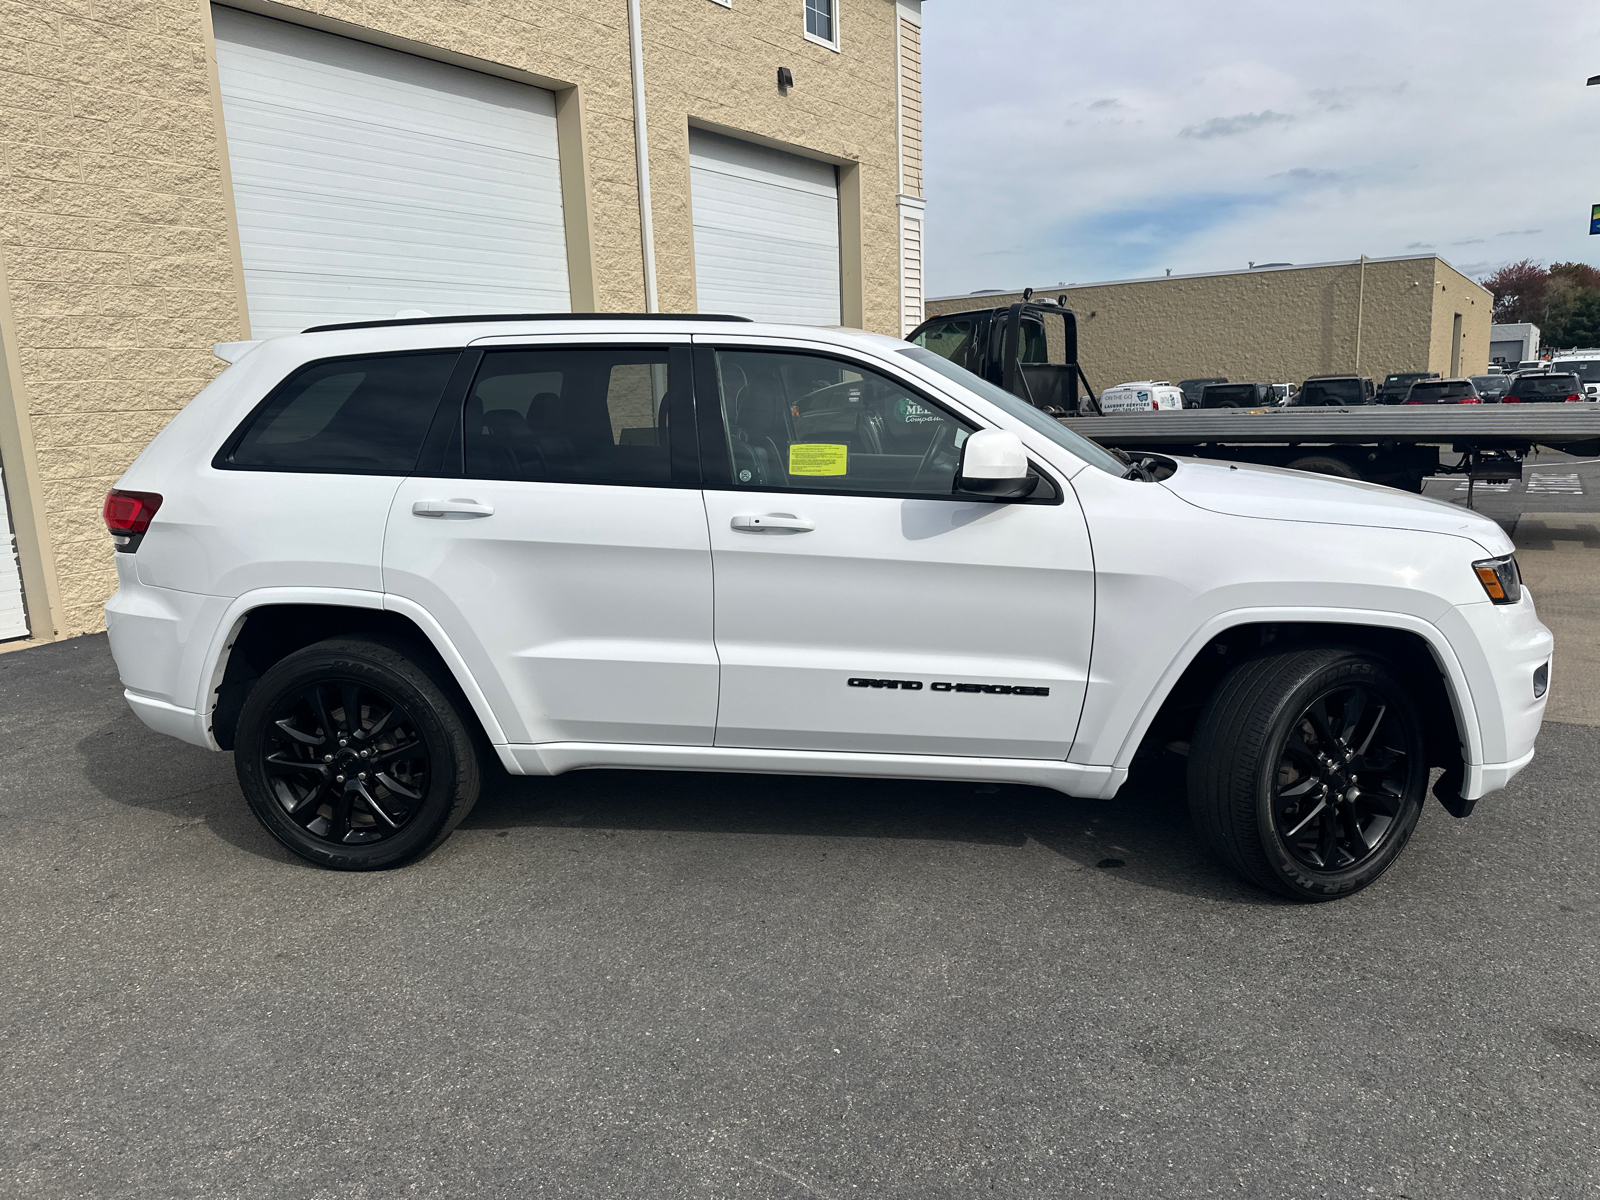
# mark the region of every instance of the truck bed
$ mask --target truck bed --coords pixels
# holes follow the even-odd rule
[[[1143,448],[1218,445],[1452,444],[1477,449],[1511,449],[1533,445],[1561,448],[1588,442],[1600,443],[1600,404],[1588,403],[1466,406],[1378,406],[1351,408],[1301,408],[1173,410],[1059,418],[1071,430],[1106,445]]]

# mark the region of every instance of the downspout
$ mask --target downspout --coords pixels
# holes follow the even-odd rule
[[[1360,257],[1360,270],[1358,292],[1358,304],[1355,335],[1355,373],[1359,376],[1361,368],[1362,323],[1364,300],[1365,265],[1368,257],[1363,253]]]
[[[659,311],[655,262],[643,68],[642,38],[639,0],[628,0],[628,12],[632,86],[645,292],[646,311],[652,314]]]

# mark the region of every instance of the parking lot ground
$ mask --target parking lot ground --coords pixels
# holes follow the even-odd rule
[[[501,780],[440,852],[408,869],[364,876],[321,872],[293,861],[253,823],[235,786],[229,759],[149,734],[123,706],[103,636],[0,655],[0,1194],[19,1197],[1038,1197],[1590,1197],[1600,1195],[1600,909],[1594,831],[1600,822],[1600,729],[1548,724],[1532,767],[1463,822],[1431,803],[1396,870],[1360,896],[1322,907],[1283,903],[1234,880],[1195,842],[1172,771],[1147,771],[1114,802],[1075,801],[1031,788],[595,771],[549,780]]]

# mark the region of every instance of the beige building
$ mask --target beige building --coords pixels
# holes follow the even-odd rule
[[[100,606],[115,586],[111,547],[98,516],[102,495],[144,445],[221,368],[211,344],[269,336],[321,321],[392,317],[398,312],[719,311],[901,333],[921,320],[920,0],[480,0],[233,0],[227,7],[204,0],[13,0],[0,15],[0,456],[6,504],[0,511],[0,638],[54,638],[102,628]]]
[[[1486,370],[1493,300],[1489,292],[1436,256],[1407,256],[1299,266],[1270,266],[1247,270],[1061,287],[1036,287],[1040,299],[1064,295],[1078,322],[1080,361],[1096,390],[1132,380],[1218,377],[1247,382],[1299,382],[1313,374],[1358,373],[1378,380],[1395,371],[1436,371],[1448,377]],[[1008,304],[1021,298],[1021,292],[938,298],[927,302],[929,314],[944,314]]]

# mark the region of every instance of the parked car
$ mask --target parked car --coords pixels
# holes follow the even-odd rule
[[[1401,403],[1407,399],[1411,385],[1422,380],[1440,379],[1440,375],[1437,371],[1391,373],[1386,376],[1383,383],[1378,389],[1377,398],[1380,403]]]
[[[351,871],[397,866],[436,848],[474,805],[485,771],[546,776],[591,767],[1017,782],[1096,799],[1115,795],[1138,755],[1186,752],[1190,810],[1204,839],[1244,878],[1302,901],[1337,899],[1377,880],[1410,840],[1429,790],[1459,817],[1530,762],[1544,707],[1552,643],[1519,579],[1511,541],[1497,523],[1461,508],[1349,481],[1240,464],[1114,454],[929,349],[868,333],[701,317],[546,317],[360,321],[218,350],[235,361],[158,433],[105,500],[119,585],[105,612],[126,701],[149,727],[211,750],[230,750],[245,800],[272,837],[312,864]]]
[[[1514,377],[1508,390],[1501,398],[1501,404],[1540,402],[1582,402],[1585,398],[1583,386],[1576,374],[1547,372],[1525,372]]]
[[[1199,408],[1249,408],[1273,406],[1278,402],[1272,386],[1266,383],[1229,383],[1208,385],[1202,390]]]
[[[1293,384],[1286,382],[1272,384],[1275,404],[1284,405],[1289,403],[1296,390]]]
[[[1291,402],[1292,406],[1352,406],[1369,405],[1375,403],[1375,386],[1370,378],[1351,375],[1326,375],[1307,378]]]
[[[1451,379],[1428,379],[1418,381],[1412,384],[1404,401],[1405,405],[1442,404],[1480,404],[1482,400],[1472,380],[1467,378]]]
[[[1600,355],[1591,355],[1585,356],[1559,356],[1553,359],[1549,365],[1551,371],[1571,372],[1576,375],[1583,386],[1587,400],[1600,400]]]
[[[1166,381],[1134,381],[1103,390],[1099,400],[1101,412],[1107,414],[1118,412],[1168,410],[1176,410],[1184,408],[1183,393],[1178,387]]]
[[[1469,377],[1484,404],[1498,403],[1510,385],[1511,378],[1501,372]]]
[[[1202,389],[1208,385],[1225,383],[1229,381],[1225,378],[1202,378],[1182,380],[1177,385],[1183,392],[1185,408],[1195,408],[1199,407]]]

